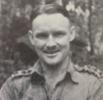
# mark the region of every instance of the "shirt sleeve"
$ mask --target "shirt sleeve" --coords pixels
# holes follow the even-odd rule
[[[8,79],[3,85],[0,90],[0,100],[16,100],[14,93],[14,90],[12,82]]]

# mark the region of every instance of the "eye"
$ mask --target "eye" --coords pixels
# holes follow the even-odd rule
[[[40,39],[44,39],[48,38],[48,34],[46,33],[38,33],[37,32],[36,37]]]
[[[56,32],[54,33],[54,37],[61,37],[65,36],[66,33],[61,31]]]

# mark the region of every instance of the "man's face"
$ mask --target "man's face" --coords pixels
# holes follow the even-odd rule
[[[57,14],[44,14],[40,15],[35,19],[33,20],[32,27],[32,32],[30,38],[30,39],[32,43],[32,45],[34,45],[36,51],[41,61],[45,62],[47,64],[51,65],[55,65],[60,63],[66,59],[68,57],[69,53],[69,44],[70,42],[73,38],[73,34],[72,34],[69,20],[61,14],[59,13],[55,13]]]

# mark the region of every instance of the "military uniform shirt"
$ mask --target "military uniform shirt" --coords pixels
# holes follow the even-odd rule
[[[94,67],[87,67],[89,66],[80,67],[76,65],[71,64],[68,66],[68,70],[66,70],[66,75],[59,79],[58,77],[58,81],[53,91],[50,94],[49,92],[45,82],[45,79],[42,74],[41,67],[38,61],[33,68],[31,68],[27,70],[19,71],[11,76],[5,83],[2,87],[0,91],[0,100],[103,100],[103,87],[102,76],[103,76],[101,72]]]

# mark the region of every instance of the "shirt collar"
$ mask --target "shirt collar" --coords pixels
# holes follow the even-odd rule
[[[41,85],[45,84],[45,78],[44,78],[42,69],[40,65],[40,61],[38,60],[35,65],[34,65],[32,69],[33,71],[31,78],[31,82],[37,84],[43,84]],[[78,84],[79,80],[79,75],[75,68],[75,65],[71,62],[70,62],[67,69],[66,74],[63,78],[62,80],[65,79],[67,75],[68,76],[69,76],[70,79],[71,77],[71,81],[76,84]],[[61,80],[58,80],[58,82],[61,81]]]
[[[79,83],[80,74],[79,73],[76,69],[75,66],[77,65],[74,65],[71,61],[70,63],[67,70],[67,74],[69,74],[72,81],[77,84]]]
[[[42,74],[42,68],[41,68],[39,60],[38,60],[32,68],[31,70],[33,71],[32,75],[31,76],[31,83],[36,84],[43,85],[45,82],[45,80]]]

